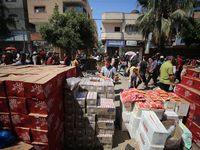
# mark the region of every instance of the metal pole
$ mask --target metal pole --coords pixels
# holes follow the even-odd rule
[[[24,28],[22,28],[23,34],[23,53],[25,53],[25,37],[24,32]]]

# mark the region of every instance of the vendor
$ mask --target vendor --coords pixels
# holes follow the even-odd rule
[[[106,66],[102,67],[100,74],[100,77],[107,80],[113,80],[114,81],[118,79],[119,77],[115,67],[113,66],[111,66],[111,56],[110,58],[109,56],[105,58],[105,65]]]

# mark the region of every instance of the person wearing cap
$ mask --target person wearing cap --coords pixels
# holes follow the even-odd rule
[[[130,59],[130,62],[133,63],[133,62],[137,62],[137,60],[139,57],[139,52],[137,52],[133,55],[132,56]]]
[[[125,69],[127,65],[126,57],[125,56],[124,52],[122,52],[122,54],[120,58],[119,59],[120,62],[119,73],[122,67],[123,69],[123,76],[125,76]]]
[[[161,65],[160,72],[160,88],[166,91],[167,92],[168,92],[171,82],[173,87],[174,85],[175,87],[175,85],[173,77],[173,67],[172,62],[174,58],[172,57],[174,56],[167,56],[166,58],[166,62]]]
[[[36,65],[36,61],[37,53],[35,50],[33,53],[32,60],[34,65]]]

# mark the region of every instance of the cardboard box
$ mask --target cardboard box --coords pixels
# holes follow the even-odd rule
[[[10,112],[18,113],[27,114],[28,114],[28,110],[27,105],[26,98],[11,97],[8,97],[9,102]]]
[[[106,121],[97,121],[97,127],[103,129],[114,129],[114,121],[108,120]]]
[[[106,81],[105,84],[106,88],[105,91],[108,92],[114,92],[114,86],[113,82],[109,81]]]
[[[134,128],[138,128],[139,124],[141,118],[140,117],[136,117],[133,113],[131,113],[130,118],[130,123],[129,121],[130,126],[132,126]]]
[[[151,145],[164,145],[168,135],[168,133],[166,129],[160,121],[156,114],[152,111],[143,111],[142,114],[140,123],[142,124],[140,125],[139,126],[140,129],[142,127],[144,130],[144,132],[147,136]]]
[[[15,127],[23,127],[30,128],[31,126],[31,122],[29,116],[29,115],[22,114],[16,113],[11,113],[12,126],[13,125]]]
[[[87,114],[97,114],[97,106],[87,106]]]
[[[103,121],[110,120],[115,121],[115,115],[97,115],[97,121]]]
[[[79,92],[78,93],[79,89],[79,85],[78,87],[73,90],[73,91],[66,89],[65,88],[63,94],[64,92],[64,101],[71,99],[75,99]]]
[[[195,113],[193,119],[194,124],[195,122],[199,127],[200,125],[200,116],[199,115]]]
[[[154,145],[150,144],[149,138],[147,136],[144,129],[143,128],[142,124],[141,123],[139,124],[138,133],[135,134],[138,134],[139,139],[136,139],[140,141],[138,142],[142,144],[140,144],[144,150],[150,150],[154,149],[159,150],[163,150],[164,149],[164,145]],[[157,140],[159,140],[158,138]]]
[[[97,92],[88,92],[87,97],[87,106],[96,106],[97,104]]]
[[[113,143],[104,143],[103,146],[103,148],[108,149],[112,149],[113,145]]]
[[[1,110],[0,111],[2,112],[9,113],[9,105],[8,101],[6,97],[0,97],[0,106]]]
[[[70,121],[74,122],[74,114],[65,114],[65,121],[68,122],[72,122]]]
[[[65,121],[65,128],[68,129],[73,129],[74,127],[74,122],[70,121],[72,122],[69,122]]]
[[[76,143],[85,143],[85,137],[83,136],[76,135],[75,138]]]
[[[69,100],[64,100],[64,103],[65,109],[71,108],[75,107],[76,102],[75,99],[67,99]]]
[[[0,113],[0,122],[1,126],[6,127],[12,127],[11,122],[10,113]]]
[[[192,122],[192,120],[191,119],[187,119],[186,124],[185,124],[188,129],[194,134],[192,135],[198,136],[196,137],[200,138],[200,125],[199,127],[196,123]]]
[[[50,136],[50,132],[46,131],[48,130],[43,130],[31,129],[31,131],[32,137],[34,142],[44,143],[48,144],[50,140],[49,138]]]
[[[179,121],[179,117],[175,112],[169,111],[165,111],[164,114],[164,119],[162,120],[173,121],[178,122]]]
[[[82,115],[76,114],[75,119],[76,121],[81,122],[84,120],[85,122],[85,115]]]
[[[70,135],[66,135],[65,133],[65,142],[71,143],[74,143],[75,137]],[[70,141],[71,142],[69,142],[69,141]]]
[[[91,135],[86,135],[85,138],[86,143],[94,143],[95,139],[95,136]]]
[[[131,112],[133,109],[133,103],[123,103],[122,101],[121,105],[122,103],[122,112]]]
[[[96,115],[94,114],[86,114],[86,122],[93,123],[91,122],[95,122],[96,118]]]
[[[199,91],[200,89],[200,78],[198,79],[194,79],[194,81],[193,88]]]
[[[59,91],[57,89],[52,95],[45,100],[31,99],[27,99],[27,102],[30,113],[48,114],[50,113],[50,112],[55,106],[58,102],[62,101],[62,100],[59,95]]]
[[[66,132],[68,136],[72,136],[72,138],[75,134],[75,129],[66,128],[65,126],[64,132],[65,130],[65,134]]]
[[[68,78],[72,77],[76,77],[76,67],[75,66],[66,67],[69,69],[66,71],[66,77]]]
[[[87,94],[87,92],[80,92],[77,96],[75,100],[76,100],[76,107],[85,107],[85,101]]]
[[[122,121],[125,122],[129,122],[130,120],[131,112],[122,112]]]
[[[85,126],[85,120],[79,120],[81,121],[76,120],[75,125],[76,128],[84,128]]]
[[[194,84],[194,79],[191,78],[186,76],[183,76],[182,79],[181,84],[182,84],[189,87],[193,88]]]
[[[113,99],[114,101],[115,97],[115,92],[106,92],[106,98],[109,99]]]
[[[134,127],[130,124],[132,123],[129,123],[128,130],[129,135],[131,139],[136,139],[136,132],[138,128],[139,127]],[[138,124],[138,126],[139,126],[139,125]]]
[[[97,140],[101,143],[112,143],[113,139],[113,135],[109,135],[111,134],[107,135],[97,135]]]
[[[44,150],[49,149],[49,145],[47,143],[43,143],[33,142],[30,144],[34,146],[33,149],[35,149]]]
[[[200,149],[200,140],[197,136],[193,135],[193,141]]]
[[[32,129],[47,130],[51,129],[53,127],[53,123],[54,124],[57,117],[60,116],[60,113],[58,113],[59,111],[59,105],[56,105],[54,109],[52,110],[50,114],[46,115],[38,114],[34,113],[30,113],[29,116],[29,117],[31,121],[31,127]]]
[[[99,82],[98,84],[97,82],[96,91],[96,92],[105,93],[106,89],[105,91],[106,87],[103,83],[104,82]]]
[[[14,130],[16,134],[18,139],[23,141],[27,143],[31,143],[30,130],[30,128],[16,127],[14,127]]]
[[[164,102],[164,106],[166,110],[167,111],[174,111],[175,110],[176,102],[177,101],[166,101]]]
[[[98,93],[98,98],[106,98],[107,96],[105,92],[98,92],[97,95]]]
[[[81,136],[82,138],[85,134],[85,128],[76,128],[75,131],[75,135],[77,136]]]
[[[199,78],[199,71],[200,73],[199,69],[187,69],[187,75],[189,75],[196,78]]]
[[[4,89],[5,85],[4,81],[5,79],[0,77],[0,93],[1,97],[6,97],[7,96],[6,94],[5,87]]]
[[[182,98],[180,102],[176,102],[175,112],[180,116],[187,116],[189,110],[190,104],[189,102],[183,99]]]
[[[107,105],[109,106],[97,106],[97,115],[115,115],[116,114],[116,110],[115,106],[111,106]]]
[[[92,123],[86,123],[86,135],[95,135],[95,133],[96,123],[94,122]]]
[[[34,79],[36,78],[29,78],[29,80],[25,81],[24,82],[24,86],[26,89],[26,97],[29,98],[45,99],[49,97],[53,91],[55,91],[57,89],[56,82],[57,78],[57,74],[49,74],[45,76],[44,77],[37,80]]]
[[[165,110],[163,109],[151,109],[151,111],[154,111],[157,116],[161,121],[163,117],[163,115]]]
[[[115,130],[113,129],[102,129],[97,127],[96,129],[96,133],[97,135],[106,134],[110,134],[114,135]]]
[[[75,112],[75,107],[71,107],[73,108],[65,108],[65,113],[68,114],[74,114]]]
[[[142,112],[145,111],[149,111],[152,109],[148,108],[141,108],[136,104],[138,103],[134,103],[133,114],[137,117],[141,117]]]

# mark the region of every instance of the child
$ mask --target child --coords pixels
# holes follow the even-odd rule
[[[139,74],[138,73],[138,69],[136,68],[133,69],[133,74],[131,76],[131,84],[130,88],[137,88],[136,84],[136,80],[137,76],[142,80],[140,81],[143,81]]]

